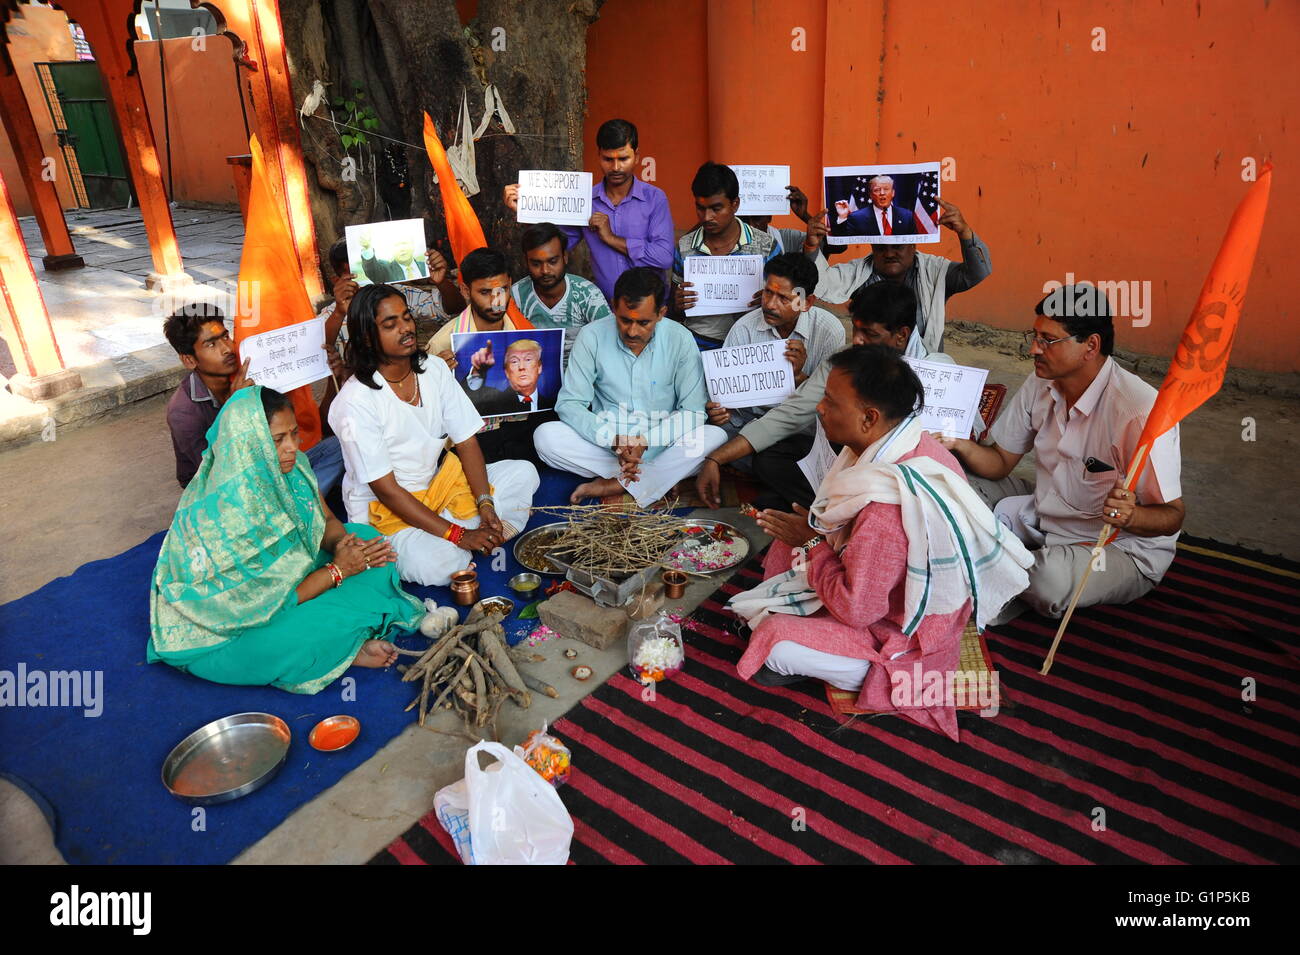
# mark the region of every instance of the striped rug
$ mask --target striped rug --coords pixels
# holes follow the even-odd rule
[[[994,718],[960,713],[960,744],[896,716],[850,719],[833,715],[819,683],[772,690],[745,683],[735,676],[744,630],[721,606],[730,594],[752,585],[759,573],[753,560],[692,616],[687,666],[646,701],[639,683],[618,674],[552,728],[573,749],[574,777],[560,792],[576,823],[571,858],[578,863],[1300,863],[1298,636],[1300,565],[1203,540],[1185,539],[1163,584],[1138,603],[1078,612],[1048,678],[1037,674],[1055,626],[1033,615],[988,633],[988,644],[1001,681],[1002,707]],[[453,864],[449,844],[431,813],[372,862]]]

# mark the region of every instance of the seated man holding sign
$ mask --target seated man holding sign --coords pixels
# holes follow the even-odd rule
[[[255,384],[247,375],[251,358],[240,364],[236,348],[225,325],[222,310],[206,303],[196,302],[177,311],[164,322],[164,334],[189,372],[168,401],[166,416],[176,460],[176,476],[181,488],[186,488],[197,471],[209,439],[209,433],[220,409],[234,392]],[[330,495],[343,476],[343,459],[338,439],[328,435],[304,451],[322,495]],[[341,378],[344,374],[342,362],[334,350],[326,349],[333,375]]]
[[[954,262],[943,257],[917,251],[915,245],[873,244],[871,255],[827,268],[817,261],[822,274],[815,293],[823,302],[838,303],[846,301],[862,286],[884,281],[906,285],[915,293],[917,300],[915,331],[931,355],[943,352],[946,300],[953,295],[971,289],[989,276],[991,269],[988,247],[975,234],[955,205],[943,199],[936,199],[944,211],[938,224],[957,233],[960,239],[962,262]]]
[[[844,446],[818,489],[812,507],[791,513],[764,510],[756,520],[775,539],[764,561],[764,583],[733,597],[728,606],[753,629],[749,645],[736,667],[740,676],[770,687],[815,677],[843,690],[857,691],[860,709],[895,711],[957,739],[954,700],[899,699],[893,678],[915,674],[917,683],[958,670],[961,636],[973,611],[979,627],[1024,588],[1031,558],[967,484],[954,457],[922,429],[917,413],[923,399],[922,383],[897,351],[873,344],[841,350],[830,359],[831,371],[817,411],[828,439]]]
[[[817,268],[805,255],[795,252],[781,255],[768,261],[764,267],[765,285],[762,291],[761,306],[738,320],[727,334],[723,348],[767,342],[782,342],[784,357],[790,366],[792,389],[800,385],[819,369],[827,358],[845,345],[844,327],[839,318],[813,304],[815,299],[811,292],[817,281]],[[730,438],[736,437],[744,426],[766,414],[775,404],[740,407],[728,405],[723,395],[721,400],[711,400],[706,406],[709,423],[724,429]],[[733,463],[748,470],[748,458]]]
[[[758,304],[758,293],[762,286],[761,265],[778,254],[775,241],[769,233],[757,231],[736,215],[740,205],[738,177],[732,167],[707,161],[698,170],[691,186],[699,225],[681,236],[678,240],[673,262],[674,316],[693,332],[705,347],[719,345],[736,320]],[[731,263],[738,271],[728,269],[708,285],[718,287],[719,293],[706,295],[688,275],[685,260],[698,256],[723,257],[745,257],[751,261]],[[730,301],[721,306],[715,304],[727,296],[726,289],[735,290]]]
[[[1007,526],[1035,553],[1028,590],[1004,613],[1003,621],[1028,607],[1046,616],[1060,618],[1093,557],[1092,552],[1103,526],[1118,528],[1118,535],[1098,560],[1077,605],[1132,602],[1154,588],[1170,565],[1186,510],[1181,499],[1179,430],[1176,426],[1155,441],[1133,490],[1124,488],[1125,477],[1157,391],[1111,359],[1115,334],[1106,298],[1093,285],[1059,287],[1036,305],[1033,331],[1025,333],[1035,370],[991,428],[992,446],[981,446],[968,439],[941,438],[973,476],[971,482]],[[1007,476],[1029,450],[1035,453],[1035,485]]]
[[[494,249],[485,247],[468,252],[461,263],[459,278],[463,295],[468,304],[463,312],[437,330],[428,343],[428,352],[445,362],[467,389],[482,386],[487,367],[499,360],[488,347],[474,351],[471,368],[459,369],[453,346],[453,334],[514,330],[532,325],[518,326],[508,313],[511,283],[504,254]],[[485,460],[489,462],[514,459],[535,460],[533,448],[533,431],[543,419],[537,415],[521,414],[486,419],[479,436],[479,445]],[[479,414],[492,413],[480,407]]]
[[[483,422],[443,361],[430,361],[416,341],[414,320],[400,291],[389,285],[369,285],[357,291],[349,308],[347,362],[353,373],[330,409],[330,425],[340,438],[347,467],[343,490],[349,521],[371,524],[391,540],[401,578],[426,585],[446,585],[451,574],[468,566],[474,553],[486,555],[524,528],[539,480],[535,467],[526,461],[502,461],[486,465],[475,437]],[[456,453],[443,455],[448,441]]]
[[[539,457],[553,467],[590,478],[572,493],[573,503],[627,491],[642,505],[651,504],[697,470],[703,457],[726,440],[725,432],[705,423],[705,385],[699,352],[689,332],[674,321],[664,319],[662,278],[653,269],[628,269],[615,284],[614,316],[585,326],[577,337],[556,407],[560,420],[541,425],[534,434]]]

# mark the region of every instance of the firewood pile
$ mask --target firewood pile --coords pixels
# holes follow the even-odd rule
[[[499,613],[483,615],[477,609],[466,621],[436,638],[426,651],[399,650],[400,654],[418,657],[412,664],[399,667],[403,682],[419,684],[419,692],[406,708],[408,712],[418,706],[418,724],[424,726],[428,716],[443,707],[458,712],[468,727],[480,728],[491,727],[493,738],[497,736],[495,724],[497,713],[508,698],[523,709],[532,703],[530,688],[554,697],[558,695],[554,688],[520,672],[515,660],[532,659],[509,649],[501,622],[504,616]]]

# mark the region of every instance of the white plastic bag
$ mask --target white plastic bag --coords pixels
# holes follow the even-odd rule
[[[469,825],[473,843],[473,858],[477,865],[531,864],[538,865],[562,865],[567,862],[573,830],[571,817],[554,788],[506,746],[496,742],[482,741],[468,750],[465,762],[465,781],[468,793]],[[479,753],[491,754],[497,760],[485,769],[480,767]]]
[[[468,794],[465,780],[462,779],[437,791],[434,798],[434,809],[437,818],[452,840],[460,855],[463,865],[476,865],[474,856],[468,818]]]

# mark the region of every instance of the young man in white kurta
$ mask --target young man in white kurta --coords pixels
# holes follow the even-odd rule
[[[377,499],[369,483],[391,473],[401,487],[417,496],[427,489],[437,472],[448,443],[458,444],[477,434],[483,422],[443,361],[431,356],[418,376],[421,402],[418,407],[403,401],[386,385],[374,390],[351,377],[330,408],[329,421],[341,440],[346,467],[342,493],[350,522],[370,523],[369,505]],[[419,528],[407,527],[391,536],[401,578],[426,585],[447,585],[451,574],[468,566],[473,555],[455,544]],[[507,460],[486,465],[488,479],[493,488],[496,510],[509,537],[526,527],[533,495],[540,483],[535,467],[527,461]],[[479,526],[478,515],[460,520],[444,509],[438,516],[471,529]]]

